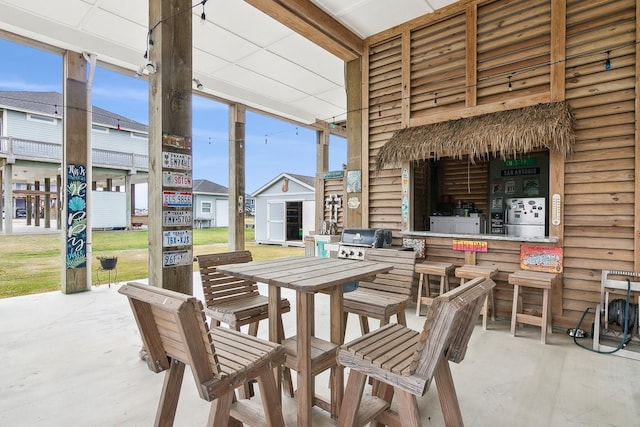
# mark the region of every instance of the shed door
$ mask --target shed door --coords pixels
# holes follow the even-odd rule
[[[268,213],[267,218],[267,230],[268,228],[267,240],[271,242],[285,242],[285,203],[281,201],[277,202],[268,201],[267,208]]]
[[[215,204],[216,208],[215,223],[215,227],[228,227],[229,223],[229,200],[216,200]]]

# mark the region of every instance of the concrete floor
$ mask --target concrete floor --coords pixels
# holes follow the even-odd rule
[[[68,295],[56,292],[0,300],[0,359],[3,363],[0,372],[0,426],[152,426],[164,375],[153,374],[139,358],[140,340],[126,298],[117,292],[119,285],[94,287],[90,292]],[[523,327],[516,338],[509,336],[509,321],[504,319],[489,323],[490,330],[485,331],[477,324],[465,361],[451,368],[466,426],[637,426],[640,419],[640,362],[618,356],[600,355],[578,348],[566,334],[557,333],[550,336],[547,345],[540,344],[538,327]],[[186,373],[175,426],[205,425],[209,405],[199,399],[191,376]],[[432,387],[420,401],[423,426],[444,426],[436,388]],[[328,316],[327,300],[323,294],[317,297],[317,327],[322,337]],[[295,401],[285,396],[283,402],[286,425],[296,425]],[[326,412],[314,407],[314,426],[336,425]],[[355,316],[348,323],[347,340],[357,337],[359,333]],[[290,336],[295,329],[293,312],[285,315],[285,332]],[[407,314],[409,326],[419,328],[425,318],[417,318],[411,308]],[[317,379],[318,392],[326,390],[327,380],[325,376]],[[193,289],[200,289],[199,279],[195,276]],[[260,335],[266,337],[266,324],[261,326]],[[282,293],[293,301],[294,294]]]

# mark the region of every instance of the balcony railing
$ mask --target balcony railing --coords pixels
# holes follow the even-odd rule
[[[62,163],[62,148],[60,144],[14,138],[12,137],[0,137],[0,158],[11,158],[17,160],[24,160],[53,163]],[[115,169],[144,171],[148,171],[148,155],[144,155],[99,149],[92,149],[92,162],[93,166]]]

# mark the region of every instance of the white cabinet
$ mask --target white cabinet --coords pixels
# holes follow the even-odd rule
[[[457,217],[435,216],[430,216],[430,231],[432,232],[454,234],[481,234],[485,233],[485,219],[481,217]]]

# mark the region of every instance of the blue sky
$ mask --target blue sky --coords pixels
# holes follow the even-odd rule
[[[315,175],[316,155],[316,132],[276,119],[247,111],[246,124],[246,191],[250,194],[283,172],[311,176]],[[224,104],[200,97],[193,96],[193,179],[206,179],[228,187],[228,107]],[[0,91],[62,91],[62,56],[6,40],[0,38],[0,57],[4,58],[0,71]],[[145,80],[97,67],[92,88],[92,104],[148,125],[148,85]],[[329,170],[340,170],[346,161],[346,140],[333,136],[330,143]]]

